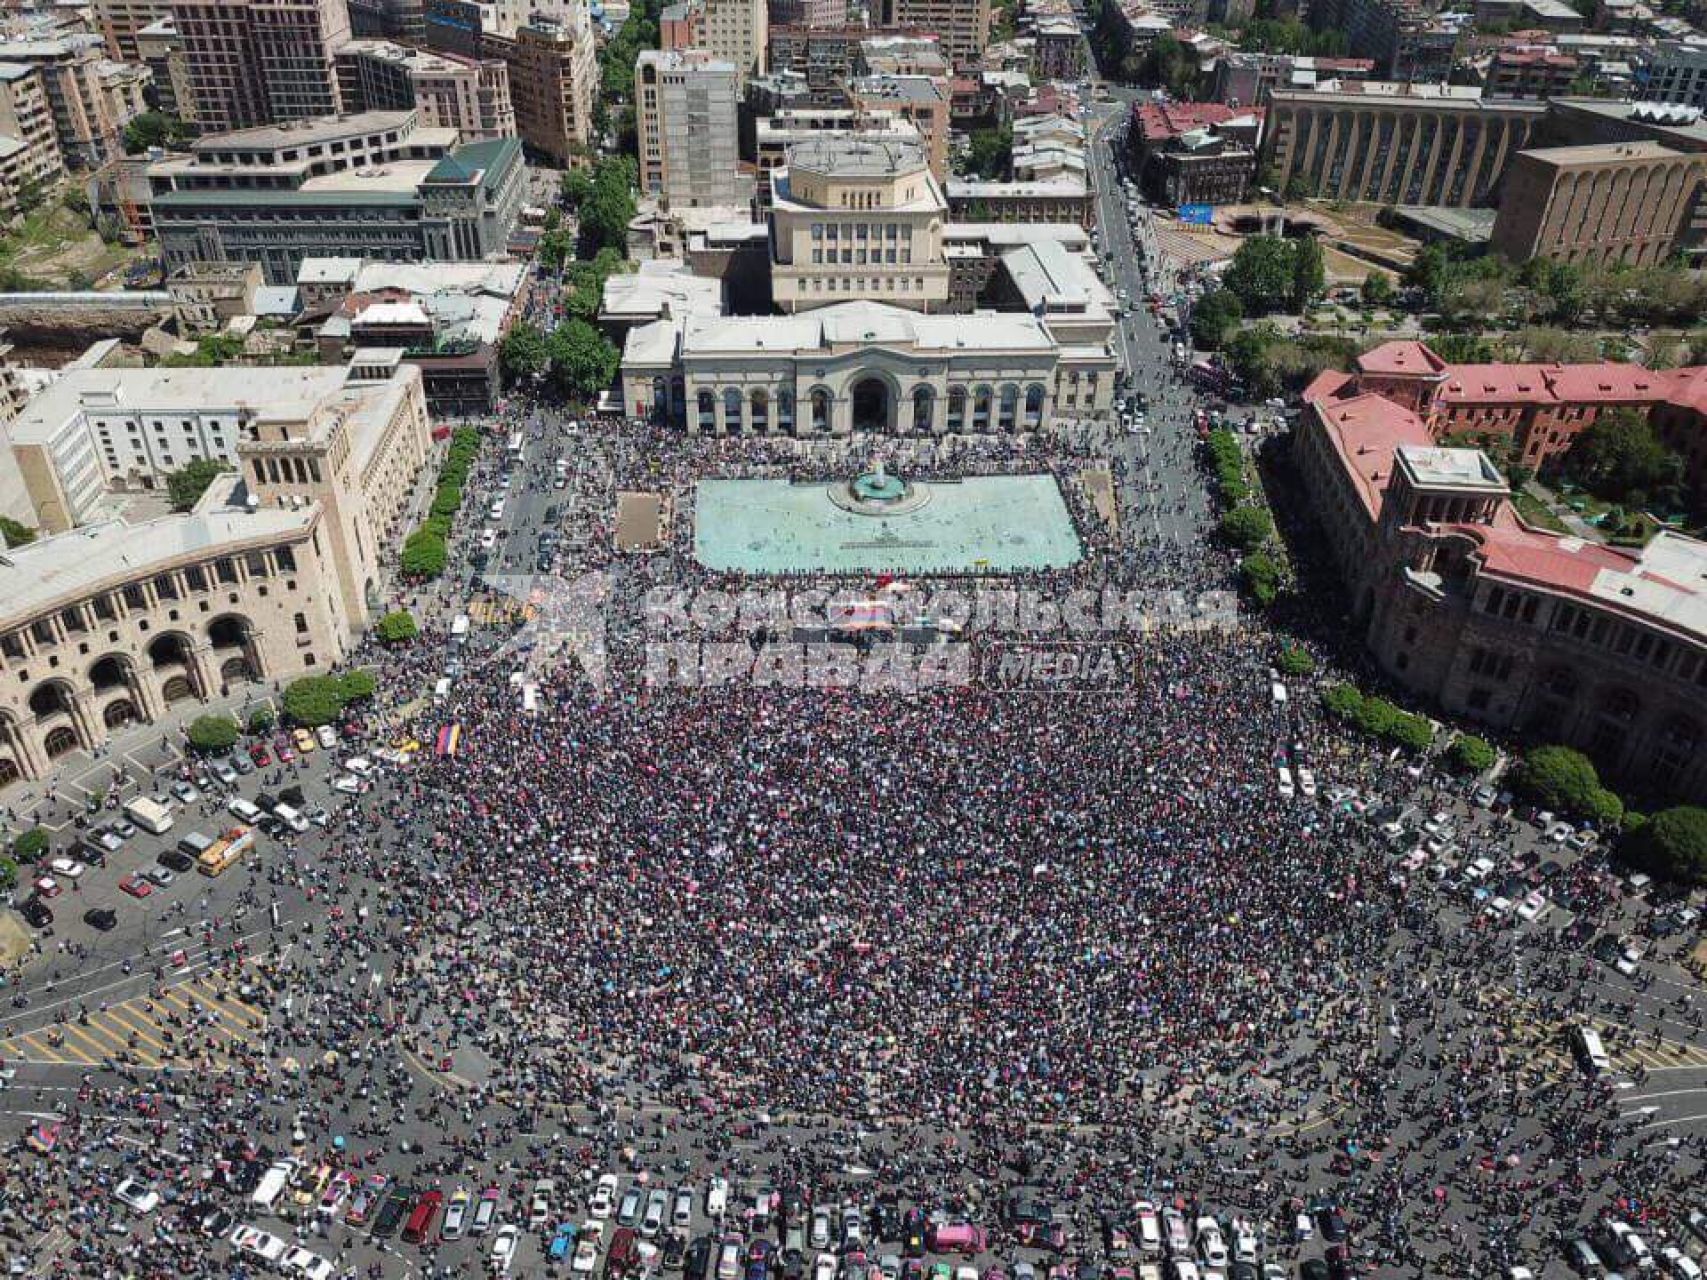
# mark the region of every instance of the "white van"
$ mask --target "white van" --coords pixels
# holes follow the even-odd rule
[[[1579,1025],[1572,1029],[1572,1046],[1577,1056],[1591,1075],[1599,1075],[1611,1069],[1611,1061],[1597,1032],[1591,1026]]]
[[[280,803],[275,806],[273,812],[275,817],[284,823],[293,833],[304,834],[309,830],[310,825],[308,819],[300,812],[288,804]]]
[[[271,1212],[283,1197],[300,1166],[300,1162],[293,1157],[285,1157],[274,1162],[267,1170],[251,1195],[251,1205],[262,1212]]]
[[[493,502],[490,506],[488,516],[489,520],[496,522],[502,519],[504,513],[505,505],[504,500],[500,499]]]
[[[440,677],[434,687],[433,697],[435,701],[442,702],[447,698],[451,688],[451,677]]]
[[[232,815],[248,825],[254,825],[262,815],[261,810],[251,802],[239,796],[228,801],[227,808]]]

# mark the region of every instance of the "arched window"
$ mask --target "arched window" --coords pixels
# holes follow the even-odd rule
[[[1650,778],[1656,788],[1664,790],[1674,789],[1685,771],[1697,756],[1702,744],[1700,729],[1694,721],[1682,715],[1673,715],[1662,727],[1656,737],[1656,748],[1650,771]]]
[[[795,426],[794,417],[794,397],[792,391],[785,388],[778,392],[777,405],[778,431],[787,434],[792,434]]]
[[[974,389],[972,431],[977,432],[987,432],[990,427],[990,419],[992,404],[992,392],[990,386],[982,385]]]
[[[932,430],[934,411],[934,392],[931,387],[922,385],[914,389],[913,398],[913,416],[912,429],[916,432],[929,434]]]
[[[724,417],[724,426],[727,433],[733,434],[739,432],[742,426],[742,397],[739,389],[731,387],[723,391]]]
[[[1027,388],[1025,396],[1025,424],[1028,429],[1036,429],[1041,427],[1046,393],[1045,388],[1040,384],[1033,383]]]
[[[948,397],[948,418],[947,427],[950,432],[962,432],[965,427],[965,419],[967,394],[964,387],[955,386],[950,389]]]
[[[769,395],[764,389],[755,389],[750,396],[751,429],[760,433],[769,432]]]
[[[829,392],[823,388],[815,388],[811,394],[811,413],[812,427],[814,431],[827,433],[831,430],[830,415],[831,405]]]
[[[1002,388],[1000,401],[999,426],[1002,431],[1013,431],[1016,425],[1019,396],[1018,388],[1012,384],[1007,384]]]
[[[715,399],[712,392],[708,390],[700,390],[697,394],[697,407],[698,429],[705,432],[715,431]]]
[[[660,376],[653,379],[652,396],[652,414],[655,419],[662,420],[667,416],[668,406],[668,384],[664,378]]]

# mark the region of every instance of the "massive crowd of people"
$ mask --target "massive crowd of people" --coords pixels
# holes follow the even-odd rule
[[[219,921],[206,935],[224,982],[262,975],[271,1027],[263,1043],[233,1046],[206,1025],[184,1027],[191,1061],[219,1047],[237,1069],[94,1073],[52,1103],[65,1117],[54,1153],[9,1155],[4,1229],[42,1251],[43,1275],[229,1276],[207,1240],[115,1216],[107,1190],[133,1169],[190,1193],[219,1151],[246,1141],[291,1146],[428,1185],[481,1176],[512,1191],[551,1175],[577,1196],[595,1169],[672,1165],[684,1177],[758,1173],[823,1196],[886,1194],[993,1218],[1008,1189],[1035,1185],[1073,1221],[1072,1252],[1090,1250],[1095,1218],[1146,1196],[1261,1216],[1279,1252],[1293,1210],[1332,1202],[1355,1224],[1358,1262],[1391,1275],[1487,1276],[1490,1266],[1556,1254],[1556,1237],[1619,1196],[1664,1215],[1703,1160],[1700,1138],[1642,1144],[1607,1106],[1609,1086],[1578,1081],[1520,1030],[1597,1009],[1585,962],[1547,929],[1515,936],[1439,912],[1348,808],[1282,798],[1273,782],[1278,750],[1369,796],[1452,806],[1451,796],[1329,729],[1301,695],[1278,705],[1269,692],[1275,641],[1258,627],[1149,633],[1129,686],[1087,697],[1005,693],[975,686],[911,699],[737,685],[711,690],[648,687],[641,678],[647,593],[664,586],[737,586],[691,558],[692,482],[702,474],[833,474],[868,460],[869,443],[696,440],[642,425],[571,431],[565,413],[517,403],[491,434],[532,442],[512,484],[562,493],[554,573],[606,572],[612,680],[594,686],[569,662],[542,670],[532,711],[509,678],[516,636],[476,628],[443,699],[422,701],[450,655],[449,620],[467,605],[472,548],[458,545],[456,573],[397,594],[426,624],[421,638],[375,659],[382,687],[367,719],[427,745],[365,796],[340,803],[328,831],[267,851],[241,900],[251,919],[286,881],[313,892],[320,924],[299,920],[247,953],[231,945],[243,922]],[[1079,566],[1026,579],[1039,588],[1222,589],[1231,568],[1209,544],[1147,537],[1133,445],[1076,426],[1057,439],[886,445],[894,465],[945,474],[1042,465],[1061,477],[1087,550]],[[659,489],[679,522],[662,552],[622,557],[610,547],[617,490]],[[1080,488],[1080,468],[1110,454],[1124,518],[1108,524]],[[1193,448],[1177,387],[1157,395],[1163,429],[1147,447],[1178,457]],[[306,1223],[299,1234],[352,1268],[403,1274],[341,1229],[322,1241]],[[1497,981],[1517,947],[1530,961],[1522,1015]],[[1466,815],[1464,839],[1502,846],[1513,834],[1486,815]],[[474,494],[495,486],[505,462],[497,442],[476,468]],[[76,956],[49,955],[35,988],[73,973]],[[461,726],[455,754],[432,753],[436,730]],[[554,490],[556,456],[572,460],[566,488]]]

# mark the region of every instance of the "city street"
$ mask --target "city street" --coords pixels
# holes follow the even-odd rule
[[[1235,590],[1235,556],[1220,544],[1194,415],[1206,408],[1148,297],[1177,287],[1113,162],[1125,100],[1099,104],[1092,168],[1126,374],[1114,421],[945,439],[692,436],[667,423],[593,418],[524,386],[481,430],[442,576],[392,586],[385,605],[412,611],[421,634],[350,655],[379,685],[306,742],[272,729],[195,759],[177,726],[128,731],[112,748],[142,795],[188,782],[166,830],[115,835],[102,865],[52,862],[123,818],[116,805],[85,815],[74,788],[18,802],[48,833],[32,948],[0,987],[0,1248],[12,1275],[159,1280],[508,1276],[651,1280],[1252,1280],[1563,1276],[1573,1241],[1634,1272],[1643,1249],[1707,1254],[1707,1051],[1702,915],[1618,862],[1610,834],[1526,810],[1498,774],[1455,774],[1443,752],[1390,753],[1321,710],[1330,683],[1368,678],[1334,604],[1301,599],[1296,631],[1250,608],[1209,624],[1108,623],[1134,661],[1109,688],[822,688],[738,672],[720,684],[654,680],[659,595],[716,598],[701,638],[757,652],[774,638],[730,603],[744,591],[907,608],[925,639],[833,633],[839,658],[1057,639],[998,616],[962,628],[932,610],[938,591],[1208,598]],[[741,577],[694,558],[695,486],[708,477],[842,485],[876,459],[902,477],[1042,476],[1065,511],[1073,563],[1020,574]],[[593,680],[555,646],[554,620],[516,607],[534,587],[597,576],[609,679]],[[657,494],[660,545],[634,554],[613,545],[617,493]],[[230,863],[182,850],[242,824],[253,829]],[[1086,475],[1113,474],[1118,520],[1095,519]],[[1282,677],[1282,647],[1296,647],[1310,674]],[[536,275],[543,311],[562,282]]]

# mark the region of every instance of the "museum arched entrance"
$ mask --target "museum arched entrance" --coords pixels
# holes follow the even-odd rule
[[[853,430],[858,431],[886,432],[892,430],[891,413],[892,408],[889,385],[880,378],[866,377],[855,383],[852,389],[852,408]]]

